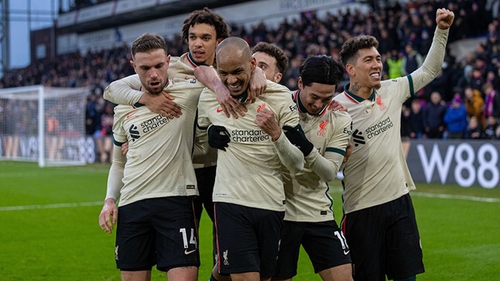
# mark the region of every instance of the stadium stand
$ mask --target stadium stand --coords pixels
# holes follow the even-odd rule
[[[410,43],[419,54],[425,57],[435,28],[434,15],[436,9],[444,5],[455,13],[456,17],[450,33],[449,48],[441,73],[434,81],[418,93],[417,99],[424,110],[432,92],[439,91],[445,104],[449,105],[455,94],[459,94],[468,109],[473,105],[463,92],[468,86],[477,90],[484,103],[481,115],[493,114],[495,118],[489,126],[489,138],[500,139],[500,128],[498,124],[500,108],[491,108],[497,106],[491,97],[482,91],[485,83],[491,84],[497,97],[500,97],[500,21],[498,15],[498,1],[479,0],[474,2],[461,0],[436,1],[410,0],[402,4],[398,3],[375,11],[374,7],[368,12],[346,10],[335,13],[328,12],[323,18],[313,11],[300,13],[300,17],[290,20],[284,17],[276,28],[268,27],[263,21],[249,28],[235,23],[230,24],[232,35],[244,38],[252,46],[261,41],[271,42],[284,49],[290,60],[290,68],[285,72],[282,82],[291,89],[296,89],[295,80],[298,74],[298,67],[308,55],[325,54],[337,58],[340,47],[345,40],[354,35],[367,34],[373,35],[380,40],[380,50],[385,64],[392,50],[404,55],[406,45]],[[108,122],[112,112],[112,105],[102,99],[102,91],[111,81],[132,74],[133,70],[129,63],[128,46],[123,45],[112,49],[98,50],[91,50],[86,53],[72,53],[35,61],[25,68],[11,70],[0,79],[0,88],[15,87],[40,84],[55,87],[70,87],[91,86],[93,94],[88,97],[87,114],[87,134],[99,137],[109,135],[109,126],[102,122]],[[210,2],[209,8],[227,5],[228,1],[204,1],[200,7],[192,3],[202,1],[175,1],[167,7],[178,7],[179,12],[185,12],[205,6],[206,2]],[[178,34],[173,38],[167,38],[170,54],[179,55],[187,50]],[[72,30],[86,31],[99,27],[98,23],[71,26]],[[128,14],[125,20],[143,21],[142,12]],[[119,24],[121,19],[115,18],[105,18],[106,23]],[[148,20],[152,17],[169,15],[166,7],[160,14],[148,15]],[[460,48],[463,42],[468,42],[473,50]],[[99,159],[103,162],[108,161],[109,157],[103,156]],[[414,137],[425,138],[425,132]],[[388,77],[386,66],[383,74]],[[407,101],[408,108],[412,101]],[[78,1],[83,4],[89,1]],[[105,22],[100,22],[102,28]],[[107,153],[103,150],[99,154]]]

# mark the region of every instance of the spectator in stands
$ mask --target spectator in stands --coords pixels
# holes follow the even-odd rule
[[[389,58],[388,57],[386,62],[387,68],[388,78],[391,79],[400,77],[404,76],[403,63],[403,54],[396,49],[393,49]]]
[[[483,137],[483,130],[480,125],[477,117],[473,116],[469,118],[468,128],[466,134],[466,139],[482,139]]]
[[[486,120],[491,116],[498,118],[500,117],[500,93],[498,93],[496,89],[494,89],[492,84],[490,83],[486,83],[483,85],[484,101],[484,109],[483,114],[484,120]]]
[[[464,138],[468,126],[467,121],[467,112],[464,104],[459,94],[456,94],[447,110],[444,116],[444,121],[446,124],[447,137],[450,139],[460,139]]]
[[[403,74],[406,75],[411,73],[421,66],[423,62],[423,58],[421,54],[416,51],[413,46],[413,43],[408,43],[405,47],[405,54],[402,62]]]
[[[467,113],[469,118],[474,117],[478,120],[479,124],[483,127],[485,124],[483,115],[484,107],[484,101],[482,97],[481,98],[481,93],[480,91],[469,86],[464,89],[465,102]]]
[[[496,139],[497,137],[497,132],[499,125],[498,120],[499,119],[493,116],[489,116],[486,122],[486,126],[484,130],[484,138],[487,139]]]
[[[424,119],[424,114],[422,108],[422,100],[416,98],[411,101],[411,110],[410,114],[411,126],[410,137],[414,139],[420,139],[424,137],[425,135]]]
[[[445,131],[444,115],[447,109],[444,103],[441,99],[441,95],[438,91],[431,93],[431,102],[428,102],[424,110],[424,119],[425,133],[427,138],[440,139],[443,137],[444,129]]]

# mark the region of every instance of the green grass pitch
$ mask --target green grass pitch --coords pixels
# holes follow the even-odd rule
[[[35,163],[0,161],[0,280],[42,280],[46,281],[55,280],[73,281],[82,280],[120,280],[120,275],[114,264],[114,236],[103,232],[98,225],[98,217],[104,198],[109,165],[90,165],[82,167],[52,167],[38,168]],[[500,259],[500,188],[486,189],[479,187],[464,188],[457,186],[426,184],[417,184],[418,188],[412,195],[421,234],[426,272],[418,276],[418,280],[499,280]],[[200,226],[200,251],[202,259],[199,280],[208,280],[212,264],[211,247],[211,226],[206,215]],[[302,251],[297,275],[293,280],[321,280],[313,271],[307,255]],[[340,183],[335,181],[331,183],[337,221],[341,219]],[[166,274],[154,270],[152,280],[166,280]]]

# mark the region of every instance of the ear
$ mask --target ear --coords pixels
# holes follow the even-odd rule
[[[283,74],[279,72],[275,74],[274,80],[277,84],[278,83],[280,82],[283,75]]]
[[[297,85],[300,90],[304,89],[303,88],[303,82],[301,76],[299,76],[297,80]]]
[[[355,76],[356,72],[355,66],[352,64],[348,63],[348,65],[347,63],[345,69],[349,76]]]
[[[134,69],[135,71],[136,69],[136,65],[134,61],[132,60],[129,61],[131,65]]]
[[[251,62],[251,68],[252,72],[254,71],[257,65],[256,59],[255,57],[251,57],[250,64]]]

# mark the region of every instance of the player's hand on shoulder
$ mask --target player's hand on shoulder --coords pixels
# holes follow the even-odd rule
[[[265,74],[261,68],[257,67],[256,66],[254,70],[252,73],[248,89],[248,99],[253,103],[258,96],[263,95],[267,87],[267,80]]]
[[[348,112],[348,111],[347,107],[343,104],[339,102],[336,100],[331,100],[333,101],[329,104],[328,109],[334,111],[341,111]]]

